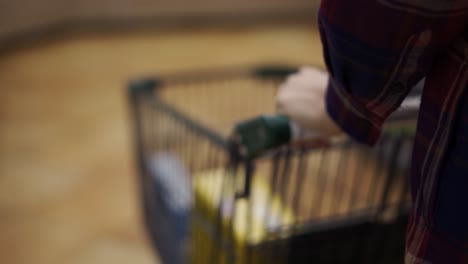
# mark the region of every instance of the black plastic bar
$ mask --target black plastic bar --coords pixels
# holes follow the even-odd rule
[[[286,78],[287,76],[297,72],[299,68],[295,67],[286,66],[278,65],[272,65],[270,66],[264,66],[254,69],[253,73],[255,77],[260,78],[267,79],[282,78]]]
[[[254,172],[254,162],[251,160],[246,160],[243,164],[245,167],[245,175],[244,184],[243,188],[241,192],[236,193],[236,199],[241,198],[249,198],[251,193],[251,185],[252,179]]]
[[[211,81],[220,81],[232,79],[236,79],[240,77],[252,77],[255,79],[281,79],[286,77],[290,74],[297,72],[298,67],[278,64],[276,65],[270,64],[272,65],[263,65],[251,67],[233,67],[221,69],[216,69],[210,68],[186,72],[182,72],[174,74],[166,74],[161,76],[161,78],[165,84],[173,85]]]

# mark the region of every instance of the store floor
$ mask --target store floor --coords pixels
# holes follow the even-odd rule
[[[141,219],[138,196],[137,176],[134,164],[130,121],[125,86],[129,79],[140,76],[150,76],[163,73],[237,65],[258,64],[264,62],[285,62],[293,64],[322,64],[320,40],[313,25],[258,26],[223,29],[198,29],[98,35],[59,39],[0,55],[0,250],[1,262],[10,264],[121,263],[141,264],[158,262],[146,235]]]

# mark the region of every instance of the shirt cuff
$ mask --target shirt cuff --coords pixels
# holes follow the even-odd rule
[[[330,116],[340,128],[352,138],[357,141],[364,144],[373,145],[376,143],[380,136],[382,129],[382,125],[383,121],[378,119],[355,100],[351,98],[345,93],[343,89],[338,88],[331,78],[328,85],[328,88],[326,93],[325,102],[327,111]]]

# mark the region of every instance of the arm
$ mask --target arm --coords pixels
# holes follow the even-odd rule
[[[372,144],[378,139],[384,120],[398,107],[414,85],[426,76],[435,57],[449,45],[463,30],[466,24],[466,15],[450,11],[451,6],[454,10],[461,5],[468,5],[462,1],[428,1],[374,0],[323,0],[319,13],[319,27],[324,48],[324,58],[330,74],[330,79],[326,93],[325,106],[330,117],[348,134],[360,142]],[[420,6],[412,5],[412,3],[423,2]]]

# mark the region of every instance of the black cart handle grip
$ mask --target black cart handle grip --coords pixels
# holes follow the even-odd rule
[[[254,158],[269,150],[277,148],[294,140],[318,138],[319,134],[312,131],[307,131],[302,129],[287,117],[283,115],[264,115],[238,123],[235,127],[233,139],[238,147],[241,156],[248,159]]]

